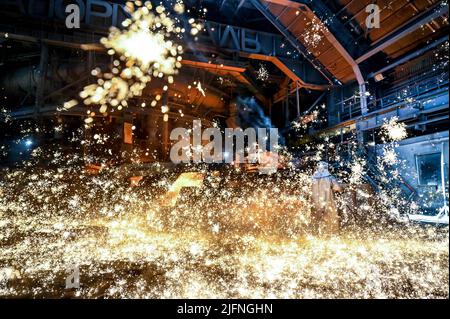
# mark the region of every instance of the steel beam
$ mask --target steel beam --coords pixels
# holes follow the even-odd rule
[[[296,120],[298,120],[307,115],[312,111],[325,96],[327,92],[323,92],[314,102],[303,114],[299,114]]]
[[[315,58],[307,49],[304,45],[297,40],[286,28],[259,0],[249,0],[254,6],[257,9],[274,25],[290,44],[298,51],[321,73],[328,80],[330,84],[337,83],[338,81],[322,64],[322,63]]]
[[[221,74],[226,74],[230,75],[234,78],[239,82],[245,85],[264,105],[268,105],[269,103],[268,99],[262,94],[262,90],[258,88],[257,84],[252,81],[251,79],[246,76],[246,67],[240,66],[219,64],[211,63],[207,61],[201,61],[192,56],[190,59],[182,59],[182,66],[188,66],[194,68],[203,69],[212,73]]]
[[[276,0],[268,0],[269,3],[274,2],[281,5],[285,5],[286,7],[291,6],[296,3],[302,3],[306,6],[307,10],[307,15],[312,19],[316,16],[323,24],[325,29],[324,34],[327,39],[330,43],[341,55],[352,68],[358,83],[360,91],[361,111],[363,114],[367,113],[367,105],[365,81],[359,66],[356,62],[353,57],[344,46],[344,45],[348,48],[350,47],[354,47],[353,45],[349,46],[350,45],[343,44],[337,39],[334,33],[329,30],[329,22],[326,26],[322,20],[324,14],[329,14],[329,9],[320,1],[314,1],[314,6],[318,7],[322,13],[319,17],[315,11],[314,13],[307,3],[312,6],[313,2],[307,1]],[[259,3],[259,0],[251,0],[254,4]],[[280,22],[276,21],[270,21],[275,25]],[[288,33],[285,28],[285,33]],[[327,20],[334,20],[330,18]],[[354,41],[352,38],[350,41]],[[267,18],[271,20],[270,17]],[[345,41],[349,41],[348,39]]]
[[[315,15],[339,41],[344,46],[353,58],[360,55],[361,45],[363,50],[368,47],[368,43],[360,43],[356,46],[356,40],[345,26],[322,0],[264,0],[267,2],[298,9],[302,6]]]
[[[420,27],[447,13],[448,13],[448,5],[443,6],[441,3],[438,3],[422,13],[406,23],[406,24],[398,28],[380,39],[373,43],[373,47],[368,51],[355,60],[359,64],[365,61],[379,52],[383,50],[416,30]]]
[[[75,106],[68,110],[59,110],[58,105],[48,105],[40,107],[39,116],[43,117],[64,116],[68,116],[87,117],[86,107],[82,106]],[[158,118],[162,118],[164,114],[160,111],[159,111],[154,108],[128,107],[125,111],[119,112],[115,112],[108,114],[108,117],[121,118],[123,112],[128,112],[133,114],[150,115]],[[34,117],[34,107],[23,107],[19,110],[13,111],[9,114],[13,120],[18,120],[29,119]],[[198,119],[198,116],[193,115],[185,113],[184,117],[188,119]],[[164,113],[174,117],[180,116],[178,112],[168,111],[170,112]],[[104,118],[105,116],[97,112],[93,117],[100,118]],[[217,113],[210,114],[214,117],[219,117],[222,115]],[[169,102],[169,104],[174,104],[173,102]]]
[[[263,50],[264,54],[254,54],[238,51],[239,56],[252,59],[259,60],[269,61],[279,68],[283,73],[294,81],[299,81],[302,87],[308,88],[314,90],[327,90],[328,84],[308,82],[309,78],[315,78],[321,74],[318,72],[314,74],[316,70],[315,68],[311,68],[308,77],[300,70],[292,71],[297,69],[289,63],[288,63],[286,59],[280,60],[280,58],[271,55]],[[59,47],[63,47],[75,49],[81,49],[87,51],[95,51],[102,52],[106,50],[101,44],[97,43],[86,44],[74,42],[69,42],[44,39],[38,39],[35,37],[9,33],[7,38],[21,41],[34,43],[38,43],[40,41],[49,45]],[[215,49],[210,45],[201,45],[197,43],[193,48],[198,51],[204,50],[210,52]],[[6,34],[0,31],[0,38]],[[266,34],[270,39],[270,34]],[[260,40],[262,40],[262,36],[260,34]],[[273,52],[273,49],[268,51]]]
[[[388,71],[396,67],[397,66],[407,62],[419,56],[420,56],[430,50],[449,40],[449,36],[447,35],[443,37],[442,37],[428,45],[411,53],[405,55],[393,61],[388,65],[382,68],[377,71],[373,72],[368,75],[368,78],[371,78],[378,74]]]
[[[347,28],[329,8],[322,0],[293,0],[296,2],[303,4],[309,8],[326,26],[329,31],[346,50],[350,55],[353,59],[359,55],[361,49],[363,50],[368,47],[368,43],[363,42],[358,44],[355,39]]]
[[[301,77],[305,87],[311,88],[318,87],[322,90],[329,82],[317,68],[310,64],[309,60],[306,61],[308,67],[304,68],[305,59],[299,57],[297,63],[289,60],[293,60],[291,54],[296,49],[288,45],[282,47],[281,44],[284,40],[282,36],[277,33],[262,32],[254,30],[221,24],[210,21],[206,21],[207,30],[209,25],[214,26],[215,31],[211,34],[208,29],[209,36],[203,34],[199,36],[200,41],[196,42],[192,41],[192,45],[186,47],[195,51],[202,51],[201,47],[205,45],[209,51],[219,54],[225,50],[231,53],[237,52],[242,57],[251,53],[257,53],[257,56],[261,55],[270,56],[277,56],[275,63],[278,67],[280,60],[287,65],[281,67],[282,71],[293,79]],[[42,37],[30,36],[31,32],[27,32],[23,30],[15,32],[1,30],[0,34],[0,38],[8,32],[8,39],[27,42],[38,43],[42,42],[50,46],[62,47],[74,49],[81,49],[87,51],[104,51],[104,47],[99,43],[94,43],[97,39],[93,39],[91,34],[81,32],[76,37],[62,33],[58,35],[57,30],[42,33]],[[227,35],[229,41],[232,36],[237,36],[239,40],[238,47],[235,48],[228,43],[223,47],[219,48],[220,40],[224,38],[224,34],[219,31],[227,27],[231,29]],[[252,9],[256,10],[249,1],[243,3],[242,8],[251,6]],[[299,74],[291,77],[289,73],[293,70]],[[98,41],[100,38],[101,32],[98,33]],[[255,52],[257,47],[260,52]],[[213,42],[219,40],[219,44]],[[230,4],[229,0],[226,5]]]
[[[360,94],[360,105],[362,114],[366,114],[368,111],[367,106],[367,102],[365,80],[360,69],[358,64],[354,59],[354,52],[350,53],[349,48],[359,47],[354,45],[355,41],[345,30],[345,28],[321,0],[307,1],[297,1],[295,2],[300,2],[306,5],[310,11],[310,14],[313,14],[324,23],[324,18],[330,21],[325,26],[324,35],[332,45],[341,55],[352,68],[359,86]],[[331,27],[334,31],[329,31]],[[339,36],[339,39],[336,37]]]
[[[294,82],[299,82],[300,86],[306,88],[313,90],[327,90],[329,87],[329,85],[323,84],[317,84],[306,82],[300,77],[305,74],[300,74],[300,76],[296,72],[292,70],[293,68],[289,67],[287,63],[276,57],[263,55],[259,54],[251,54],[241,53],[240,56],[245,57],[252,59],[266,61],[270,61],[278,68],[290,79]]]
[[[239,4],[238,5],[234,14],[236,15],[239,11],[246,1],[247,0],[240,0]]]
[[[225,6],[225,5],[227,1],[228,0],[222,0],[220,6],[220,11],[222,11],[224,6]]]

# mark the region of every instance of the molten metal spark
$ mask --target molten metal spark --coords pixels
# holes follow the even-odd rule
[[[110,55],[118,55],[110,72],[102,73],[100,69],[93,70],[92,74],[98,78],[97,83],[85,87],[80,96],[84,101],[85,105],[95,104],[100,106],[100,113],[105,113],[109,107],[120,109],[128,106],[127,101],[131,98],[142,95],[143,91],[152,78],[162,78],[166,77],[169,84],[174,82],[173,77],[181,66],[183,48],[174,41],[184,30],[176,25],[175,21],[162,5],[152,8],[152,3],[146,2],[143,6],[139,0],[128,4],[128,8],[132,13],[131,18],[123,21],[124,30],[112,27],[107,38],[102,38],[101,42],[105,47]],[[182,12],[182,3],[177,1],[175,12]],[[72,107],[73,103],[69,102],[65,104],[65,108]]]

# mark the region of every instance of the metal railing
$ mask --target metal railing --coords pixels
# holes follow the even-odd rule
[[[369,97],[367,103],[369,112],[380,110],[393,107],[400,107],[406,105],[411,105],[418,108],[421,108],[421,100],[432,94],[437,94],[441,92],[448,91],[448,86],[449,82],[448,71],[439,70],[431,73],[425,76],[421,76],[407,81],[382,93],[382,97],[377,99],[375,98]],[[361,115],[360,101],[360,97],[356,95],[337,104],[340,111],[340,122],[355,118]],[[418,78],[421,78],[419,82]]]

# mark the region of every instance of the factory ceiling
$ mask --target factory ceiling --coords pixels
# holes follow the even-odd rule
[[[361,84],[368,80],[371,75],[389,67],[390,63],[445,37],[448,30],[448,6],[437,0],[417,0],[375,1],[380,8],[380,28],[367,29],[366,22],[367,14],[366,7],[374,2],[370,0],[185,0],[187,16],[205,20],[207,32],[194,42],[187,43],[184,65],[198,78],[205,78],[204,72],[210,74],[209,89],[217,91],[217,99],[225,98],[240,86],[245,88],[265,104],[282,100],[288,91],[301,87],[310,90],[324,90],[333,85],[345,84],[356,80]],[[65,28],[58,27],[59,23],[47,18],[36,20],[30,19],[20,10],[31,10],[29,6],[21,6],[22,1],[2,3],[0,9],[9,8],[0,23],[0,35],[8,34],[8,39],[2,41],[16,41],[16,45],[4,56],[8,64],[39,57],[39,43],[46,43],[52,46],[94,52],[102,49],[97,40],[107,32],[107,27],[119,21],[120,7],[127,1],[108,1],[115,4],[112,18],[97,18],[96,26],[85,24],[82,31],[69,33]],[[262,66],[267,73],[263,82],[258,77],[258,69]],[[197,100],[198,92],[193,91],[194,96],[189,96],[188,100]],[[224,103],[215,103],[221,107]]]
[[[234,20],[252,14],[251,20],[255,29],[261,27],[254,24],[259,20],[262,26],[267,29],[267,24],[252,11],[257,10],[281,33],[288,39],[297,42],[300,51],[317,66],[323,67],[342,83],[347,83],[358,78],[358,72],[354,70],[358,65],[362,73],[367,74],[387,65],[390,61],[429,43],[448,33],[448,6],[439,0],[400,0],[394,1],[348,0],[220,0],[218,1],[203,1],[220,8],[222,14]],[[369,4],[377,4],[380,9],[380,28],[368,28],[366,24],[368,13],[366,9]],[[190,1],[194,3],[199,1]]]

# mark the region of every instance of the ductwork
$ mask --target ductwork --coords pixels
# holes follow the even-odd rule
[[[3,89],[4,94],[11,97],[22,97],[27,94],[35,95],[37,85],[40,79],[39,68],[37,65],[31,65],[7,72],[0,76],[0,85]],[[86,65],[82,63],[76,64],[61,64],[48,70],[43,84],[44,86],[44,95],[47,95],[57,90],[66,85],[74,82],[88,75],[89,74],[86,68]]]

